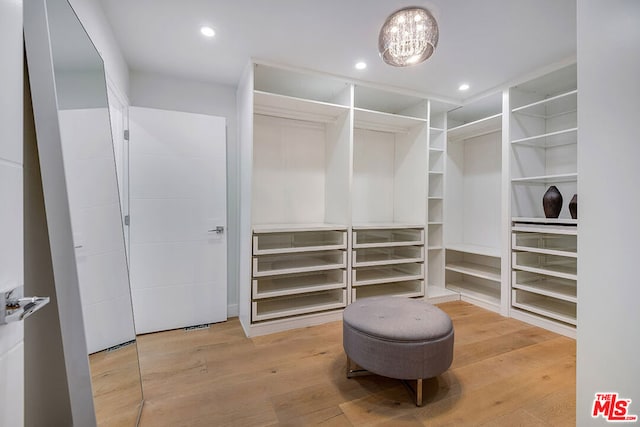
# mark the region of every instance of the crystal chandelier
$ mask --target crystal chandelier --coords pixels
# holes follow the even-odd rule
[[[382,59],[388,64],[399,67],[411,66],[423,62],[433,54],[438,42],[438,26],[436,20],[427,9],[416,7],[408,7],[395,12],[387,18],[379,33],[378,48]]]

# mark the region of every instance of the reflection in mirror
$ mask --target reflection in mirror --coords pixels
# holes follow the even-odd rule
[[[106,82],[102,60],[67,0],[46,0],[62,147],[84,321],[92,378],[92,384],[98,425],[135,425],[141,407],[142,393],[132,308],[116,169],[111,133]]]

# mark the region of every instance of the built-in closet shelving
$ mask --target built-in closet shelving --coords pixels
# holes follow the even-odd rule
[[[250,208],[250,216],[241,217],[240,319],[248,334],[254,335],[338,319],[343,308],[352,301],[378,295],[421,297],[425,295],[427,210],[429,114],[429,101],[421,97],[360,85],[322,74],[262,64],[252,64],[238,89],[241,130],[241,204]],[[442,215],[434,221],[443,222]]]
[[[293,227],[289,225],[277,227],[254,226],[253,242],[252,319],[255,322],[339,308],[346,306],[347,227],[333,227],[325,225]]]
[[[382,227],[375,225],[353,227],[352,262],[352,301],[372,296],[387,295],[414,297],[423,296],[425,288],[424,283],[424,228],[420,226],[409,226],[401,227],[397,225]]]
[[[342,309],[348,303],[348,190],[343,183],[348,180],[350,168],[349,162],[351,87],[342,81],[267,67],[258,66],[255,70],[254,89],[252,93],[252,124],[253,138],[250,176],[252,180],[251,205],[251,322],[256,323]]]
[[[577,191],[577,94],[576,68],[575,64],[512,88],[509,93],[511,121],[510,125],[511,167],[512,252],[511,303],[513,316],[567,335],[575,335],[577,303],[577,243],[578,219],[571,219],[568,204]],[[545,218],[542,206],[543,195],[551,185],[555,185],[563,196],[563,205],[559,218]]]
[[[414,297],[425,296],[425,231],[427,179],[418,179],[427,167],[426,153],[428,136],[428,100],[364,86],[356,85],[354,90],[353,171],[352,204],[352,256],[351,297],[352,301],[372,296],[387,295]]]
[[[238,89],[241,150],[240,320],[249,336],[340,319],[343,307],[356,300],[379,295],[422,297],[436,303],[459,299],[571,336],[575,334],[577,295],[577,220],[569,217],[568,203],[577,191],[577,89],[575,64],[480,99],[458,105],[423,98],[413,94],[355,83],[329,75],[256,63],[250,65]],[[565,201],[559,219],[546,219],[542,209],[542,196],[550,185],[557,186]]]
[[[460,294],[461,299],[474,303],[488,309],[506,314],[508,306],[502,297],[506,275],[502,268],[502,257],[501,230],[507,225],[502,222],[503,203],[502,186],[503,177],[502,150],[502,93],[497,93],[481,100],[450,111],[448,117],[446,160],[444,241],[445,249],[445,288]]]
[[[428,300],[434,303],[459,300],[459,293],[449,290],[444,286],[445,282],[444,208],[445,202],[445,182],[447,159],[446,151],[447,147],[447,111],[455,107],[453,105],[430,101],[429,120],[428,175],[427,220],[427,288],[426,293]]]

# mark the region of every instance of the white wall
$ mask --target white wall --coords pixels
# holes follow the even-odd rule
[[[100,4],[99,0],[69,0],[69,1],[88,34],[104,61],[105,65],[105,71],[108,77],[112,82],[122,93],[129,94],[129,71],[128,66],[122,54],[109,23]]]
[[[23,203],[22,185],[23,157],[22,153],[23,79],[22,2],[13,0],[0,0],[0,57],[3,61],[0,70],[0,139],[0,292],[4,292],[23,284]],[[0,325],[0,426],[22,425],[24,421],[24,356],[23,323],[18,322],[8,325]]]
[[[145,107],[221,116],[227,119],[227,224],[228,258],[228,315],[232,317],[238,315],[238,245],[239,209],[237,120],[236,115],[236,88],[232,86],[205,83],[180,79],[153,73],[132,71],[130,78],[130,95],[131,105]]]
[[[579,135],[578,152],[580,234],[578,239],[579,265],[577,356],[577,425],[606,425],[605,419],[592,420],[591,413],[595,392],[618,392],[621,398],[632,399],[630,413],[640,416],[640,335],[637,330],[640,323],[640,282],[638,272],[640,229],[638,214],[640,210],[640,166],[639,120],[640,114],[640,4],[637,0],[577,0],[578,116]]]

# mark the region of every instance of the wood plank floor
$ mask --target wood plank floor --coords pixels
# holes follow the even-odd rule
[[[403,385],[396,380],[374,376],[345,378],[346,361],[342,346],[342,324],[337,322],[249,339],[245,337],[237,319],[214,325],[210,329],[190,331],[177,330],[140,336],[138,342],[145,400],[140,426],[144,427],[173,426],[411,426],[575,426],[575,341],[513,319],[509,319],[463,302],[440,304],[453,320],[456,333],[452,368],[440,377],[424,382],[425,404],[421,409],[415,406]]]

